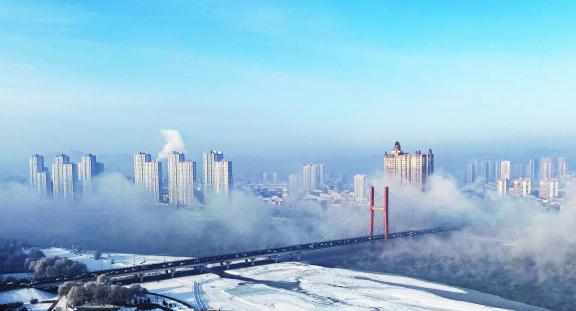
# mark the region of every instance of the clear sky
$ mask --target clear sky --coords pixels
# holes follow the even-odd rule
[[[454,143],[467,144],[518,141],[539,143],[561,138],[568,141],[576,136],[574,121],[576,110],[576,1],[409,1],[405,0],[353,1],[115,1],[54,1],[0,0],[0,135],[5,155],[9,149],[20,157],[35,152],[75,150],[103,153],[145,151],[156,153],[162,145],[159,128],[180,129],[190,149],[196,151],[213,147],[245,154],[272,152],[278,153],[329,150],[358,150],[369,153],[383,152],[397,139],[410,146],[431,146]]]

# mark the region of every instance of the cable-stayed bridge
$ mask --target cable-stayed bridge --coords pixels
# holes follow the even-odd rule
[[[131,267],[119,268],[48,278],[0,283],[0,291],[19,288],[34,287],[38,288],[56,286],[67,281],[86,281],[93,280],[99,275],[105,274],[117,280],[131,279],[135,282],[142,282],[147,277],[161,274],[174,277],[178,271],[190,271],[201,273],[211,266],[218,265],[222,268],[229,268],[231,264],[242,262],[253,265],[257,260],[264,259],[268,262],[277,262],[282,259],[299,260],[302,253],[317,250],[358,244],[373,241],[384,241],[392,239],[406,238],[451,231],[460,228],[455,226],[448,226],[425,229],[403,231],[390,233],[389,229],[388,198],[388,187],[384,187],[383,200],[383,206],[377,207],[374,201],[374,188],[371,186],[369,194],[369,211],[368,224],[359,225],[354,223],[354,216],[344,220],[339,219],[338,224],[331,227],[320,241],[306,242],[293,245],[227,253],[217,255],[159,263],[136,265]],[[382,221],[374,222],[376,212],[382,212]],[[341,238],[333,238],[339,234]],[[342,237],[342,232],[345,232],[345,237]]]

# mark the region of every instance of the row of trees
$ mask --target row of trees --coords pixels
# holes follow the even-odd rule
[[[26,259],[25,266],[28,271],[33,272],[36,278],[45,278],[56,277],[64,275],[77,274],[87,272],[88,270],[86,265],[82,263],[68,259],[69,258],[54,256],[56,257],[45,257],[37,259]]]
[[[0,274],[5,273],[22,272],[25,268],[26,260],[36,260],[45,256],[40,250],[32,248],[27,248],[26,244],[15,241],[12,241],[0,239]]]
[[[148,293],[146,289],[137,284],[126,287],[112,284],[109,277],[103,275],[99,275],[97,280],[84,283],[82,282],[66,282],[61,285],[58,290],[59,297],[66,297],[66,302],[69,307],[74,307],[86,304],[96,304],[101,305],[108,304],[121,306],[129,303],[139,296]]]

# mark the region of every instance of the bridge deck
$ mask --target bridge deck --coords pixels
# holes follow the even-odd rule
[[[315,250],[356,244],[371,241],[384,240],[384,234],[379,235],[369,236],[300,244],[289,246],[251,251],[227,254],[191,259],[179,260],[170,262],[141,265],[124,268],[119,268],[51,278],[47,278],[32,280],[22,280],[14,282],[8,282],[0,283],[0,291],[20,288],[54,286],[67,281],[84,281],[93,280],[99,275],[105,274],[112,277],[130,276],[162,271],[168,271],[178,269],[203,266],[240,260],[276,256],[287,253],[298,253]],[[406,231],[402,232],[390,233],[388,239],[408,237],[437,233],[446,232],[458,229],[458,227],[440,227],[440,228]]]

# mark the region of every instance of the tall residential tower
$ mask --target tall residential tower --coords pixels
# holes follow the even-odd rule
[[[73,200],[75,192],[76,168],[74,164],[69,161],[69,157],[64,154],[60,154],[55,157],[52,164],[52,183],[54,199],[55,198],[67,200]]]
[[[168,199],[170,204],[189,204],[193,203],[195,186],[196,172],[196,163],[192,161],[186,161],[184,153],[176,152],[172,152],[168,158]]]
[[[392,149],[391,154],[385,153],[384,160],[384,174],[399,181],[404,184],[411,184],[419,186],[423,189],[428,185],[429,179],[433,172],[434,168],[434,156],[430,148],[427,154],[418,151],[414,154],[405,153],[402,151],[400,143],[397,141]]]

